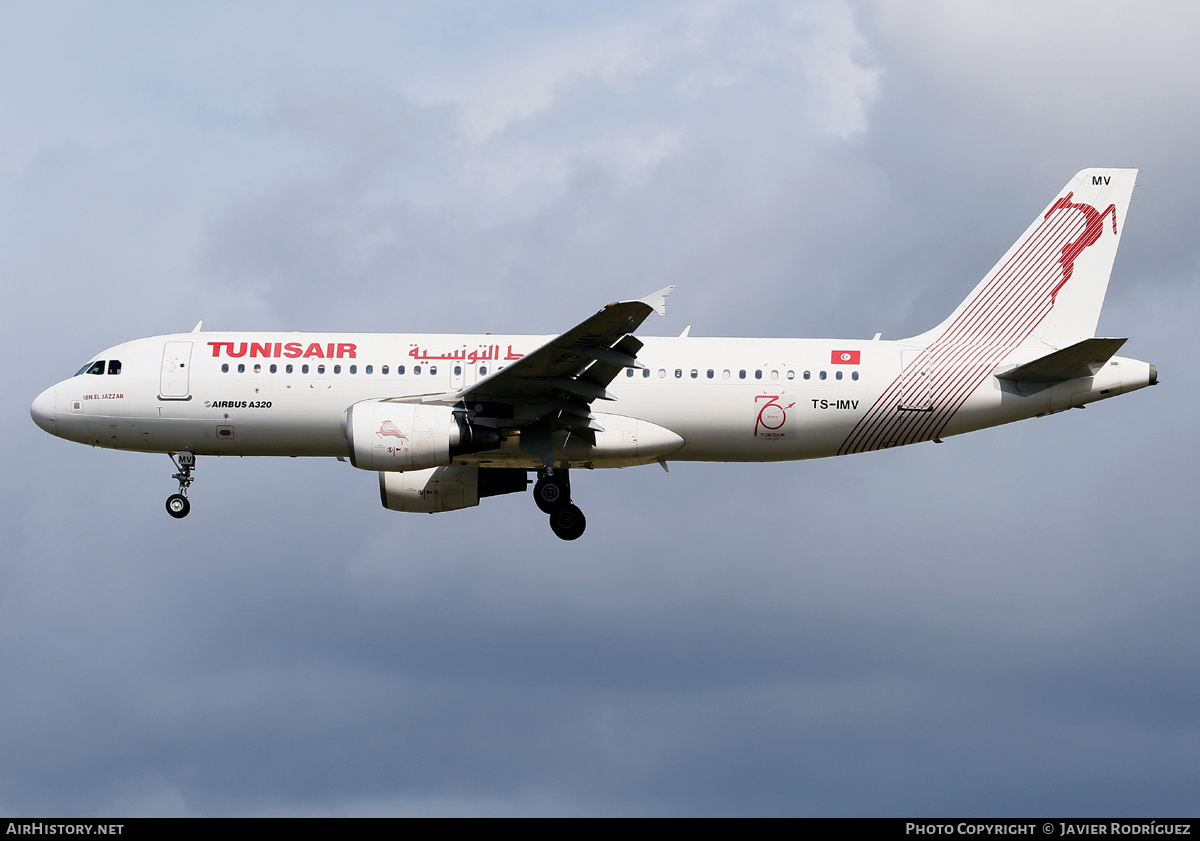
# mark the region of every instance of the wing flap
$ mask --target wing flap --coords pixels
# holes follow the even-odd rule
[[[453,402],[465,401],[536,402],[546,398],[588,404],[595,400],[612,400],[605,387],[625,368],[638,367],[635,354],[642,349],[642,342],[631,335],[652,312],[665,312],[665,298],[674,287],[666,287],[645,298],[609,304],[591,317],[509,365],[447,397]]]

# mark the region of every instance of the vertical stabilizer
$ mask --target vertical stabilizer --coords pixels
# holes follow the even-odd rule
[[[1094,335],[1137,174],[1137,169],[1086,169],[1076,174],[948,319],[932,330],[912,340],[914,344],[980,344],[1014,347],[1025,344],[1062,348]]]
[[[865,414],[838,450],[842,454],[939,439],[960,407],[1016,349],[1036,349],[1040,364],[1018,367],[1020,377],[1052,378],[1086,369],[1102,355],[1093,341],[1060,355],[1053,353],[1093,339],[1136,176],[1134,169],[1088,169],[1079,173],[1064,187],[949,318],[930,331],[902,342],[910,347],[901,351],[902,371]]]

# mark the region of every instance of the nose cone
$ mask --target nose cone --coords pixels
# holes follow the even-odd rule
[[[55,387],[51,386],[36,397],[31,406],[30,413],[35,423],[44,430],[52,434],[56,434],[56,425],[55,418],[57,398]]]

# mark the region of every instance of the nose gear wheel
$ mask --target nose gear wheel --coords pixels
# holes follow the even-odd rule
[[[190,510],[190,503],[188,499],[181,494],[174,494],[169,496],[166,502],[166,510],[174,518],[179,519],[186,517]]]
[[[195,454],[184,451],[176,454],[168,454],[178,471],[171,476],[179,482],[179,489],[177,493],[170,495],[166,501],[166,509],[170,516],[179,519],[187,516],[190,511],[190,502],[187,498],[187,490],[194,480],[193,472],[196,464]]]

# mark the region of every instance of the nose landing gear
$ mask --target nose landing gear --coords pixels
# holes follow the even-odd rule
[[[195,457],[193,453],[185,451],[177,454],[169,454],[178,471],[171,477],[179,481],[179,490],[176,494],[172,494],[166,501],[166,510],[173,518],[180,519],[187,516],[190,511],[190,503],[186,496],[188,488],[194,480],[192,473],[195,467]]]
[[[551,529],[556,536],[564,540],[574,540],[582,535],[586,527],[586,520],[581,510],[571,502],[569,475],[566,469],[556,472],[547,468],[541,472],[533,490],[534,502],[542,512],[549,514]]]

